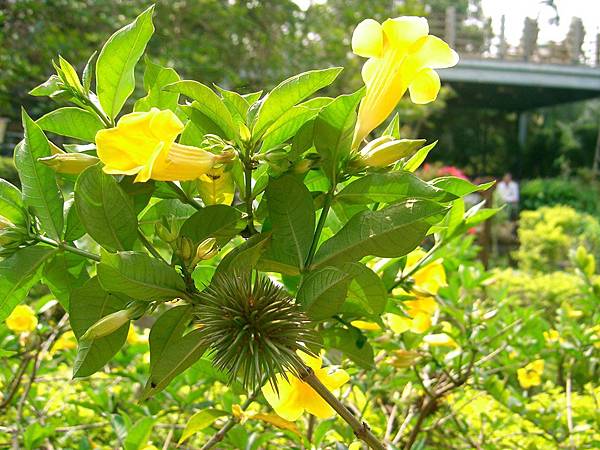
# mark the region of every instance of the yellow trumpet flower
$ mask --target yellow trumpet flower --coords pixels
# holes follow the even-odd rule
[[[150,179],[162,181],[193,180],[208,172],[218,163],[228,161],[232,156],[229,152],[218,155],[196,147],[175,143],[176,138],[184,130],[184,125],[172,111],[153,108],[147,112],[136,112],[125,115],[118,122],[116,127],[99,131],[96,135],[97,155],[105,165],[103,169],[106,173],[113,174],[136,175],[135,182],[144,182]]]
[[[408,88],[412,102],[419,104],[428,103],[436,99],[440,88],[440,79],[434,69],[452,67],[458,63],[458,55],[441,39],[430,34],[427,19],[420,17],[407,16],[386,20],[381,24],[372,19],[367,19],[358,24],[352,36],[352,49],[355,54],[369,58],[362,68],[362,77],[366,87],[366,94],[359,107],[358,118],[353,141],[353,148],[357,148],[362,140],[388,117]]]
[[[7,328],[16,333],[32,332],[38,324],[38,320],[33,309],[27,305],[18,305],[6,319],[6,324]]]
[[[291,374],[287,374],[288,381],[279,373],[276,380],[279,393],[269,383],[262,387],[262,391],[267,401],[279,416],[288,421],[295,421],[306,411],[322,419],[328,418],[334,415],[334,411],[328,403],[309,385]],[[301,358],[314,372],[316,376],[329,390],[334,391],[338,389],[349,380],[349,375],[343,370],[339,369],[332,372],[322,367],[322,358],[317,358],[298,352]]]

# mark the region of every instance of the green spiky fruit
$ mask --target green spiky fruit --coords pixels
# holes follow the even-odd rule
[[[215,367],[228,373],[231,382],[239,376],[245,388],[256,387],[267,380],[274,385],[276,374],[289,372],[296,374],[303,369],[303,365],[296,352],[298,350],[313,354],[307,346],[318,345],[316,336],[311,329],[309,320],[294,300],[281,288],[275,285],[268,277],[260,275],[252,276],[251,272],[216,275],[210,286],[201,293],[201,304],[197,307],[196,318],[201,328],[202,339],[206,342]]]

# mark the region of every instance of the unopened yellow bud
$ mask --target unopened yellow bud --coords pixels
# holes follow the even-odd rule
[[[407,368],[413,366],[419,355],[416,351],[401,350],[397,350],[393,352],[393,353],[390,359],[390,364],[398,368]]]
[[[99,158],[83,153],[59,153],[48,157],[38,158],[38,161],[48,166],[58,173],[69,174],[78,174],[87,168],[99,162]]]
[[[360,159],[362,165],[370,167],[386,167],[405,157],[410,156],[424,144],[425,140],[421,139],[417,140],[411,140],[407,139],[395,140],[390,136],[383,136],[368,143],[360,152]]]
[[[194,244],[192,240],[186,237],[180,237],[177,241],[177,246],[179,254],[181,258],[184,262],[189,263],[195,255],[195,249]]]
[[[177,232],[174,231],[169,229],[163,224],[159,222],[160,223],[156,223],[155,227],[155,231],[161,240],[167,243],[171,243],[175,241],[177,238]]]
[[[292,169],[294,173],[299,174],[303,174],[307,172],[312,167],[313,161],[308,159],[304,159],[297,162]]]
[[[146,302],[136,302],[131,306],[124,310],[117,311],[113,313],[103,317],[91,326],[79,340],[82,341],[97,339],[109,335],[116,331],[131,320],[136,319],[144,313],[148,305]]]
[[[193,267],[194,266],[203,260],[207,260],[213,257],[219,250],[216,244],[216,238],[207,238],[199,244],[196,250],[196,254],[192,262]]]
[[[246,125],[240,122],[239,127],[239,131],[240,139],[244,142],[249,142],[251,139],[251,135],[250,131]]]

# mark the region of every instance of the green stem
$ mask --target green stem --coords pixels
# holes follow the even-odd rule
[[[214,436],[202,446],[200,450],[207,450],[214,447],[216,445],[221,441],[222,441],[227,432],[237,424],[238,420],[232,416]],[[261,387],[259,386],[251,393],[247,399],[241,406],[241,410],[246,410],[250,405],[257,397],[261,391]]]
[[[165,263],[165,264],[169,265],[169,264],[162,256],[149,240],[147,238],[139,228],[138,227],[137,233],[140,240],[144,246],[155,258],[159,259]]]
[[[371,431],[368,425],[364,422],[360,422],[340,400],[325,386],[319,380],[312,369],[305,367],[305,372],[301,375],[301,379],[315,390],[337,413],[353,430],[356,437],[364,442],[371,448],[377,450],[385,450],[385,447]]]
[[[182,202],[190,205],[196,209],[199,210],[203,209],[203,206],[194,199],[189,197],[175,182],[171,181],[167,181],[166,183],[170,188],[178,197]]]
[[[58,248],[81,256],[95,261],[100,262],[101,260],[100,256],[86,251],[62,242],[58,242],[43,236],[38,235],[33,238],[36,240]]]
[[[253,219],[253,206],[252,183],[252,158],[253,154],[252,149],[248,149],[247,155],[245,157],[242,161],[244,165],[244,174],[245,194],[244,196],[247,216],[248,230],[251,235],[256,234],[256,230],[254,226]]]
[[[107,128],[111,128],[115,126],[114,122],[100,109],[98,107],[88,96],[80,96],[83,102],[89,106],[96,114],[102,121]]]
[[[331,189],[327,192],[319,219],[307,258],[305,264],[305,268],[309,268],[312,263],[320,238],[323,229],[331,206],[334,197],[335,187],[333,183]]]

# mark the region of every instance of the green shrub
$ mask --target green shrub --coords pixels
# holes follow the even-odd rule
[[[19,181],[18,174],[14,165],[13,159],[10,157],[0,156],[0,178],[2,178],[17,186],[19,185]]]
[[[544,206],[564,205],[569,206],[579,211],[586,212],[596,216],[600,216],[599,190],[594,184],[587,184],[580,180],[555,178],[547,179],[536,179],[524,182],[521,187],[521,205],[523,210],[534,210]]]
[[[533,211],[523,211],[520,216],[520,221],[518,234],[521,247],[514,254],[520,269],[534,272],[538,271],[547,272],[564,269],[570,267],[569,252],[581,244],[590,252],[598,257],[600,253],[600,223],[591,215],[577,211],[569,206],[546,206]]]

